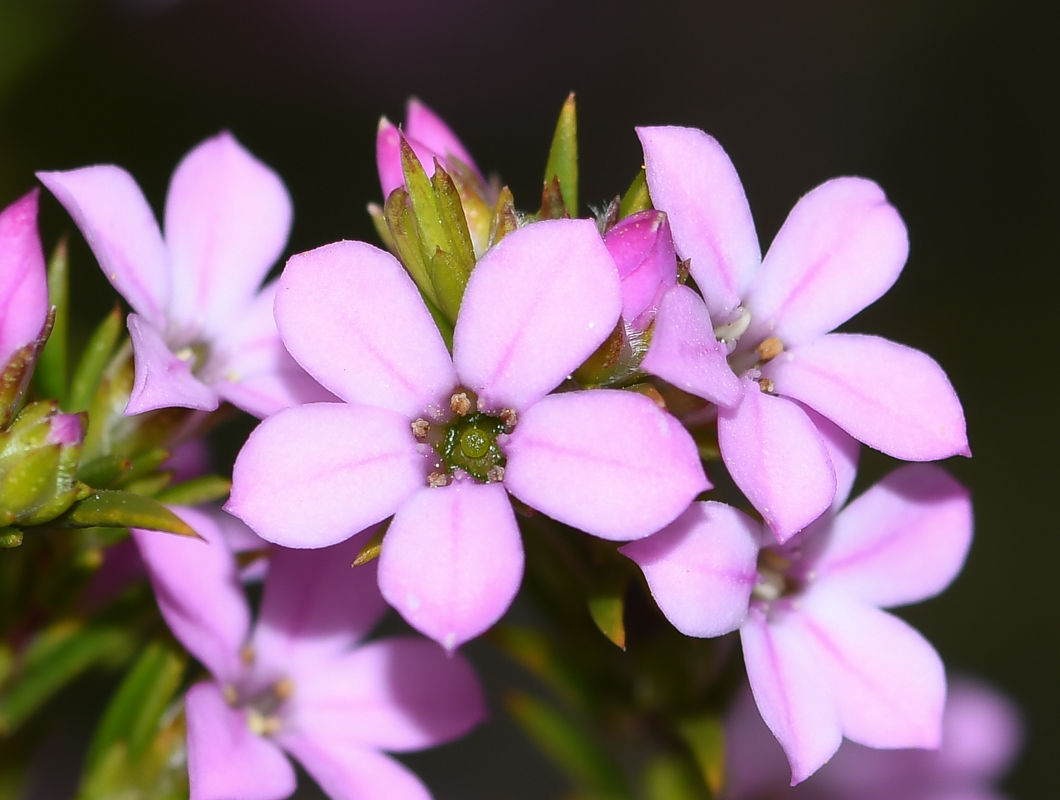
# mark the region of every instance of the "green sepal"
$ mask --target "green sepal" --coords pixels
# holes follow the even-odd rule
[[[132,644],[130,636],[124,629],[110,626],[81,625],[73,622],[59,622],[38,634],[16,665],[13,676],[0,690],[0,733],[10,735],[49,699],[92,666],[103,663],[116,663],[127,657]]]
[[[629,574],[608,572],[601,580],[601,585],[589,593],[588,606],[592,619],[601,632],[611,641],[622,650],[626,650],[626,634],[624,621],[625,607],[625,597],[629,582]]]
[[[475,265],[475,251],[465,215],[461,194],[453,179],[438,163],[431,181],[435,191],[437,209],[444,229],[449,238],[450,246],[446,251],[466,275],[470,275]]]
[[[469,275],[453,257],[439,248],[434,254],[431,273],[432,282],[439,301],[439,308],[447,320],[454,324],[457,317]]]
[[[384,213],[397,256],[411,276],[422,294],[429,303],[437,307],[437,301],[431,281],[428,265],[414,218],[407,191],[400,186],[392,192],[386,201]]]
[[[436,249],[452,251],[452,245],[438,207],[434,185],[409,144],[402,135],[400,142],[400,150],[403,174],[414,221],[418,232],[425,261],[429,262]]]
[[[23,395],[30,382],[37,359],[49,336],[53,322],[54,314],[50,310],[45,323],[37,339],[24,345],[15,351],[8,363],[2,366],[0,373],[0,428],[6,428],[16,413]]]
[[[392,235],[387,225],[386,216],[383,207],[375,203],[369,203],[366,207],[378,236],[387,248],[396,257],[400,257]]]
[[[56,247],[49,262],[47,279],[49,298],[54,314],[51,333],[39,356],[33,378],[40,396],[57,399],[64,406],[68,387],[68,319],[69,297],[69,267],[67,242],[64,236]]]
[[[497,245],[506,235],[519,228],[519,220],[514,204],[514,198],[509,188],[505,186],[501,190],[493,210],[489,239],[490,247]]]
[[[359,552],[351,564],[351,567],[358,567],[368,563],[376,559],[380,555],[383,541],[390,525],[386,524],[380,526],[372,535]]]
[[[158,501],[170,505],[192,506],[215,501],[227,498],[231,489],[231,481],[216,475],[203,475],[166,488],[154,496]]]
[[[643,166],[638,173],[622,198],[619,207],[619,219],[630,216],[635,213],[653,208],[646,179],[646,173]]]
[[[685,720],[678,725],[678,730],[682,738],[688,746],[701,770],[707,785],[715,796],[719,794],[725,779],[725,734],[721,718],[715,715],[702,715]]]
[[[489,198],[491,193],[483,183],[476,171],[451,154],[446,156],[446,170],[458,190],[464,217],[473,245],[476,257],[481,257],[488,247],[492,220],[492,210]]]
[[[100,385],[105,370],[113,354],[122,330],[123,315],[121,309],[116,306],[113,310],[100,324],[89,338],[73,376],[67,401],[66,411],[83,411],[89,408],[94,394]]]
[[[558,219],[567,219],[572,216],[564,200],[558,179],[554,177],[543,187],[541,208],[536,218],[543,220]]]
[[[505,706],[511,716],[535,743],[569,778],[579,792],[600,800],[633,800],[634,795],[618,766],[596,742],[578,725],[551,705],[526,693],[516,691],[505,697]]]
[[[120,742],[125,744],[128,757],[135,761],[146,751],[158,732],[162,716],[181,684],[188,658],[178,647],[156,641],[148,644],[114,693],[95,732],[86,757],[86,773],[94,771],[111,748]]]
[[[571,217],[577,216],[578,200],[578,161],[576,111],[575,95],[572,91],[564,103],[557,123],[550,149],[544,177],[544,185],[547,192],[554,179],[558,182],[562,200]],[[543,214],[541,218],[549,218]]]
[[[123,490],[97,490],[86,498],[74,504],[69,511],[54,521],[54,526],[59,528],[118,527],[140,528],[171,533],[198,538],[198,534],[171,511],[155,499]]]

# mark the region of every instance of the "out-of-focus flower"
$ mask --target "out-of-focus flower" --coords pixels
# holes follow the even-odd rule
[[[48,313],[48,300],[45,261],[37,228],[38,190],[33,190],[0,211],[0,371],[8,364],[19,350],[38,339],[42,333]]]
[[[909,249],[905,226],[876,183],[858,178],[837,178],[813,190],[797,203],[763,260],[745,194],[731,162],[716,141],[700,130],[672,127],[638,129],[644,149],[647,180],[654,205],[668,214],[679,258],[686,259],[703,298],[683,285],[670,290],[660,304],[651,346],[642,364],[645,370],[718,405],[718,438],[721,455],[735,482],[767,521],[781,543],[811,522],[831,504],[837,482],[824,441],[804,409],[810,407],[874,449],[905,460],[928,461],[969,452],[961,403],[939,365],[926,354],[875,336],[828,333],[884,294],[900,274]]]
[[[359,644],[385,611],[370,565],[352,572],[349,565],[360,545],[354,540],[323,551],[274,550],[257,623],[251,629],[250,608],[239,581],[236,564],[212,515],[190,509],[178,511],[207,541],[201,541],[148,531],[133,531],[151,578],[162,614],[180,642],[209,669],[215,680],[196,683],[187,693],[188,764],[192,800],[226,800],[233,797],[272,800],[288,797],[295,789],[295,772],[283,751],[295,757],[332,798],[396,797],[420,800],[431,796],[417,777],[379,750],[406,751],[432,746],[464,734],[484,717],[485,708],[479,685],[468,663],[425,640],[402,636]]]
[[[725,800],[758,800],[763,797],[784,800],[1003,800],[993,787],[1013,764],[1022,740],[1022,727],[1016,710],[1007,699],[994,690],[971,680],[961,679],[951,682],[943,715],[941,744],[938,750],[878,750],[846,742],[825,766],[801,785],[788,788],[788,770],[782,752],[756,710],[749,691],[737,700],[726,726],[726,781]]]
[[[287,406],[329,397],[290,359],[278,337],[272,311],[276,283],[257,289],[285,246],[291,223],[291,198],[277,175],[250,154],[227,132],[204,141],[184,158],[172,177],[165,208],[165,238],[136,182],[125,170],[108,165],[37,175],[73,216],[108,278],[134,309],[128,320],[135,358],[135,382],[125,413],[130,415],[172,405],[211,412],[224,399],[260,418]]]
[[[301,365],[346,404],[314,404],[284,411],[259,425],[236,460],[229,508],[267,540],[294,547],[326,547],[394,514],[380,556],[379,581],[385,598],[415,627],[451,649],[484,631],[507,610],[523,577],[523,548],[508,494],[562,522],[603,538],[628,541],[646,536],[675,518],[708,485],[691,436],[648,398],[631,392],[601,390],[550,394],[614,329],[622,307],[618,274],[592,221],[556,220],[531,224],[510,234],[480,261],[471,275],[456,324],[452,358],[412,280],[393,257],[364,243],[342,242],[291,258],[281,278],[275,315],[286,345]]]
[[[788,756],[794,784],[806,779],[831,757],[844,737],[872,747],[938,747],[945,686],[943,664],[933,647],[905,622],[879,609],[920,601],[940,593],[961,570],[971,539],[972,521],[969,494],[938,466],[918,464],[899,468],[839,512],[853,483],[858,445],[821,417],[814,419],[829,443],[839,482],[835,507],[786,544],[778,546],[767,529],[742,513],[721,503],[697,503],[658,535],[624,546],[621,551],[640,565],[661,610],[678,629],[691,636],[716,636],[739,628],[749,681],[761,714]]]

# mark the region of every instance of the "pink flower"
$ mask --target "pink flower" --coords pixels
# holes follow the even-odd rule
[[[43,331],[48,312],[48,300],[45,261],[37,228],[38,190],[33,190],[0,211],[0,372],[4,369],[20,349],[36,341]]]
[[[186,156],[173,175],[167,196],[164,239],[152,212],[132,176],[116,166],[95,166],[67,172],[39,173],[38,177],[56,196],[78,224],[108,278],[134,309],[128,320],[135,358],[135,382],[125,413],[130,415],[172,405],[211,412],[224,400],[260,417],[297,403],[328,398],[285,352],[276,330],[272,312],[275,283],[258,290],[260,283],[285,246],[291,223],[291,200],[277,175],[250,154],[227,132],[203,142]]]
[[[346,403],[309,405],[280,412],[255,429],[236,461],[229,509],[267,540],[292,547],[320,547],[338,542],[394,514],[380,556],[379,581],[384,597],[416,628],[451,649],[486,630],[505,612],[520,587],[524,550],[508,494],[559,521],[609,540],[631,540],[650,534],[682,512],[707,483],[693,441],[679,424],[644,396],[629,392],[600,390],[550,394],[615,328],[621,309],[620,279],[592,221],[558,220],[531,224],[510,234],[480,260],[470,278],[456,324],[452,358],[411,279],[393,256],[361,242],[341,242],[291,258],[281,278],[275,313],[285,345],[304,368]]]
[[[207,541],[200,541],[146,531],[134,531],[162,612],[174,635],[211,673],[214,680],[197,683],[187,692],[188,765],[192,800],[279,800],[295,792],[295,771],[283,752],[297,759],[330,797],[397,797],[424,800],[431,795],[415,775],[379,750],[402,751],[421,749],[463,735],[483,718],[485,710],[480,688],[468,662],[424,640],[400,636],[359,645],[385,611],[370,565],[351,572],[349,564],[360,546],[356,540],[319,552],[275,549],[257,623],[251,628],[250,608],[238,579],[235,559],[224,543],[215,518],[198,511],[180,508],[179,512]]]
[[[680,259],[690,259],[690,272],[704,296],[678,285],[662,299],[644,369],[719,406],[718,435],[722,457],[736,483],[766,520],[781,543],[811,522],[831,504],[837,482],[825,444],[805,409],[813,409],[871,447],[903,460],[925,461],[969,453],[961,404],[940,366],[924,353],[874,336],[828,333],[885,293],[901,272],[909,249],[905,226],[876,183],[858,178],[838,178],[815,189],[798,201],[763,260],[748,204],[732,164],[717,142],[700,130],[673,127],[638,129],[644,149],[647,179],[654,204],[668,215]]]
[[[694,636],[717,636],[739,628],[749,680],[761,714],[788,756],[794,784],[804,780],[831,757],[844,737],[871,747],[938,747],[945,685],[942,661],[930,644],[906,623],[880,609],[924,600],[941,592],[959,572],[970,544],[972,523],[968,493],[937,466],[916,464],[900,468],[838,512],[854,480],[857,446],[843,433],[819,416],[814,421],[827,438],[839,481],[835,506],[788,544],[778,546],[766,528],[740,512],[719,503],[697,503],[658,535],[624,546],[621,551],[640,565],[660,609],[681,632]]]
[[[1020,720],[1011,703],[996,691],[966,679],[954,681],[949,690],[942,722],[942,741],[938,751],[912,750],[881,751],[846,742],[828,764],[801,785],[789,789],[784,756],[756,711],[749,692],[737,701],[726,727],[726,800],[752,800],[765,797],[785,800],[1001,800],[992,787],[1011,766],[1019,750],[1022,737]]]
[[[635,331],[644,331],[655,318],[655,312],[661,298],[677,281],[676,256],[671,232],[665,213],[653,210],[646,210],[624,218],[608,231],[604,237],[605,245],[615,261],[622,283],[623,304],[622,319]]]

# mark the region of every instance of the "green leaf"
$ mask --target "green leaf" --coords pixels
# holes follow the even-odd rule
[[[646,181],[646,170],[642,167],[623,197],[619,207],[619,219],[624,218],[636,213],[653,207]]]
[[[562,198],[571,217],[577,216],[578,200],[578,164],[576,111],[575,96],[573,91],[568,97],[562,108],[551,145],[544,178],[544,184],[546,189],[556,178],[562,193]]]
[[[622,650],[626,650],[626,634],[624,624],[625,596],[628,585],[628,574],[612,574],[613,580],[606,581],[603,585],[590,593],[588,604],[591,617],[602,633]]]
[[[56,623],[40,634],[28,649],[17,670],[17,676],[0,693],[0,731],[9,735],[55,694],[95,664],[114,661],[124,656],[130,645],[129,634],[122,629],[102,626],[82,627],[75,623]]]
[[[114,351],[122,330],[123,316],[120,307],[116,307],[97,328],[87,342],[72,380],[65,410],[72,412],[87,410],[102,378],[105,369]]]
[[[720,793],[725,777],[725,738],[724,729],[720,717],[713,715],[705,715],[686,720],[678,726],[678,730],[691,751],[702,772],[707,785],[716,796]]]
[[[132,527],[173,533],[186,536],[199,537],[196,532],[158,501],[144,496],[121,490],[98,490],[88,497],[74,504],[68,512],[55,520],[55,527],[85,528],[90,527]]]
[[[564,771],[579,791],[595,797],[617,800],[631,800],[634,796],[616,763],[578,726],[550,705],[524,692],[513,692],[506,699],[505,704],[508,712],[544,753]]]
[[[191,506],[223,499],[229,495],[231,488],[231,481],[216,475],[204,475],[166,488],[156,495],[157,500],[168,505],[180,505]]]
[[[56,247],[48,265],[48,287],[49,299],[54,309],[54,315],[51,333],[38,359],[33,379],[42,397],[58,399],[63,406],[67,391],[68,347],[68,304],[69,286],[67,242],[65,236]]]
[[[128,672],[111,699],[97,728],[86,758],[87,770],[92,771],[97,767],[105,754],[118,742],[125,742],[130,759],[136,760],[148,747],[159,730],[161,717],[181,684],[188,657],[175,646],[155,641],[149,644]]]
[[[711,797],[695,767],[686,760],[672,756],[660,756],[650,760],[646,766],[643,773],[644,793],[646,800],[707,800]]]
[[[486,638],[512,660],[540,680],[562,700],[571,706],[577,708],[585,706],[584,690],[576,674],[558,652],[551,638],[531,628],[499,623],[486,634]]]

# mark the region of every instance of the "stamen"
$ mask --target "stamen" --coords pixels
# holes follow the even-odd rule
[[[513,409],[503,409],[499,416],[504,425],[503,433],[509,434],[513,432],[517,424],[518,419],[517,412]]]
[[[765,393],[770,394],[774,394],[774,383],[771,379],[765,378],[760,378],[759,383],[761,390]]]
[[[412,422],[411,426],[413,434],[417,439],[426,439],[430,430],[430,423],[425,419],[421,417]]]
[[[238,694],[234,686],[230,684],[225,684],[222,689],[222,693],[226,703],[229,705],[234,707],[238,702]]]
[[[779,338],[775,337],[769,337],[759,344],[756,350],[762,363],[768,362],[783,352],[784,348],[783,344]]]
[[[289,678],[282,678],[273,685],[272,690],[276,697],[282,701],[288,699],[293,695],[295,688],[294,682]]]
[[[493,465],[487,472],[487,481],[493,483],[502,482],[503,480],[505,470],[503,466],[497,465]]]
[[[716,327],[714,331],[716,337],[719,342],[725,343],[737,341],[746,331],[750,325],[751,321],[751,316],[749,312],[741,306],[735,310],[739,315],[733,322]]]
[[[250,666],[254,662],[256,655],[254,649],[249,645],[245,645],[240,651],[240,659],[244,665]]]
[[[472,405],[469,397],[466,392],[461,391],[452,395],[450,405],[452,412],[460,417],[464,417],[471,411]]]
[[[428,485],[432,488],[440,488],[448,485],[450,481],[449,475],[441,472],[432,472],[428,477]]]

